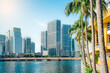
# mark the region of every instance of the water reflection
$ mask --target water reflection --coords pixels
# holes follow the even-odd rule
[[[9,62],[0,62],[0,73],[81,73],[81,62],[77,60],[78,61],[62,61],[58,62],[56,61],[42,62],[28,61],[21,61],[13,62],[15,61]]]

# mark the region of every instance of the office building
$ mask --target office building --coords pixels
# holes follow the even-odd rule
[[[0,55],[2,55],[2,44],[0,44]]]
[[[23,39],[23,47],[24,53],[31,53],[31,38],[29,37],[27,37]]]
[[[68,32],[71,26],[72,25],[68,25],[64,24],[62,25],[61,34],[61,56],[71,56],[71,38],[69,33]]]
[[[35,43],[33,42],[31,42],[31,53],[35,53]]]
[[[5,44],[6,48],[5,47],[7,53],[8,51],[10,54],[17,53],[22,53],[22,43],[21,30],[20,28],[13,28],[9,30],[6,35],[6,46]]]
[[[3,55],[5,52],[5,44],[6,36],[1,34],[0,35],[0,51]]]
[[[71,45],[72,44],[71,56],[75,57],[75,44],[74,43],[75,39],[73,37],[72,41]]]
[[[41,34],[41,55],[43,55],[43,51],[46,51],[47,49],[47,31],[42,31]]]
[[[59,20],[55,20],[48,23],[48,26],[47,30],[48,28],[47,41],[48,55],[53,56],[60,56],[61,40],[60,37],[61,39],[61,21]]]

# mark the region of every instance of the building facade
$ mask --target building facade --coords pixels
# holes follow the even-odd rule
[[[103,12],[103,25],[104,37],[104,41],[106,53],[107,60],[108,68],[110,68],[110,0],[106,0],[107,6],[107,12]],[[95,31],[95,52],[99,52],[100,48],[99,47],[99,39],[97,38],[99,38],[98,34],[98,30],[96,29],[98,29],[97,24],[98,26],[97,21],[94,21]],[[101,65],[101,62],[99,57],[98,62],[98,64]],[[92,56],[92,51],[90,51],[90,56]],[[90,43],[90,47],[93,47],[91,45]],[[91,26],[90,24],[89,26]],[[91,20],[90,19],[90,21],[91,21]]]
[[[68,32],[71,26],[72,25],[67,25],[63,24],[62,26],[61,33],[61,56],[71,56],[71,38],[69,33]]]
[[[35,43],[33,42],[31,42],[31,53],[35,53]]]
[[[47,27],[48,31],[47,38],[48,36],[47,41],[48,55],[53,56],[60,56],[61,40],[60,37],[61,39],[61,21],[59,20],[55,20],[48,23],[48,29]]]
[[[23,39],[23,47],[24,53],[31,53],[31,38],[29,37],[27,37]]]
[[[0,35],[0,42],[1,46],[0,50],[2,51],[0,51],[3,55],[5,52],[5,44],[6,36],[1,34]]]
[[[47,31],[43,31],[42,33],[41,31],[41,55],[43,55],[43,51],[46,51],[47,49]]]
[[[6,52],[9,52],[10,54],[17,53],[22,53],[22,43],[21,30],[20,28],[14,28],[10,29],[7,33],[6,38]]]

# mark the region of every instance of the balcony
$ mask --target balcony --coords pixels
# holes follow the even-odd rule
[[[110,43],[107,44],[107,49],[110,49]]]

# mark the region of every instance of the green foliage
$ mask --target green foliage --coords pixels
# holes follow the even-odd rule
[[[93,68],[92,70],[89,65],[88,63],[85,69],[87,71],[84,73],[92,73],[93,72]]]
[[[82,58],[82,55],[81,54],[78,56]]]
[[[96,53],[95,54],[95,61],[97,64],[99,56],[99,52],[98,52]]]

